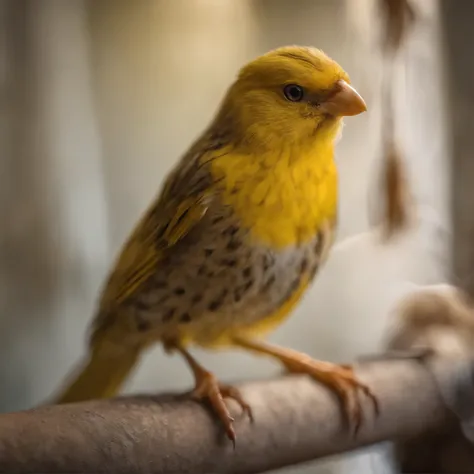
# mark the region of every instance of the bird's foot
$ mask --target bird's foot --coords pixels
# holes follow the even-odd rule
[[[306,374],[310,376],[314,379],[332,389],[339,396],[342,406],[343,412],[349,424],[353,429],[354,435],[356,435],[363,421],[363,412],[359,394],[361,393],[367,397],[371,402],[374,408],[375,414],[379,415],[379,404],[377,399],[370,389],[356,378],[352,367],[347,365],[338,365],[312,359],[304,356],[290,360],[286,360],[284,364],[288,371],[295,373]]]
[[[232,386],[221,384],[213,374],[207,371],[202,371],[197,378],[195,387],[191,395],[196,400],[209,402],[213,410],[224,426],[227,435],[233,443],[235,448],[236,435],[233,426],[234,419],[230,414],[225,402],[225,398],[233,399],[241,407],[243,414],[247,415],[252,422],[253,418],[252,411],[248,403],[244,399],[242,395],[238,389]]]

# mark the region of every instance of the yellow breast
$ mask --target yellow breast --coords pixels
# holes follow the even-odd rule
[[[270,153],[256,157],[247,155],[230,153],[212,161],[211,172],[224,185],[223,198],[225,204],[231,206],[243,225],[251,231],[251,235],[259,242],[276,249],[307,242],[313,238],[319,227],[329,220],[333,220],[337,211],[337,171],[333,155],[333,147],[331,143],[326,146],[316,146],[295,156],[294,150],[280,150],[278,154]]]

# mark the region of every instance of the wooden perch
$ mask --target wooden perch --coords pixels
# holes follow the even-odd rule
[[[142,396],[57,406],[47,406],[27,411],[0,415],[0,472],[95,473],[99,472],[172,474],[257,473],[319,458],[388,439],[406,439],[447,426],[456,422],[443,402],[434,377],[425,365],[415,360],[388,360],[361,364],[359,373],[379,397],[382,413],[376,421],[368,404],[366,422],[355,439],[345,429],[337,402],[328,390],[305,377],[289,376],[274,380],[250,383],[240,386],[254,409],[255,419],[253,426],[246,418],[238,418],[236,425],[238,435],[236,451],[223,434],[220,426],[200,404],[170,396]],[[456,364],[442,370],[457,371]]]

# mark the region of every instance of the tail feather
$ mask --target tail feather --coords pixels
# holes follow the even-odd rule
[[[78,402],[93,399],[99,399],[112,397],[117,394],[125,380],[136,364],[139,358],[141,351],[140,347],[133,348],[127,347],[122,351],[111,351],[106,348],[98,346],[92,352],[90,358],[79,370],[79,374],[57,398],[53,403],[60,404]]]

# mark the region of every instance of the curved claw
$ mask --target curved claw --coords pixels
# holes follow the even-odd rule
[[[234,400],[240,407],[242,411],[242,415],[246,415],[252,423],[254,421],[253,412],[251,406],[246,402],[241,393],[238,389],[232,386],[226,385],[221,385],[219,386],[221,394],[225,398],[229,398]]]
[[[353,435],[356,436],[364,420],[362,406],[359,396],[360,391],[372,402],[375,416],[379,416],[380,410],[378,399],[366,385],[362,383],[356,378],[352,367],[348,365],[340,366],[319,361],[306,359],[284,364],[290,372],[303,373],[310,375],[314,379],[327,386],[337,394],[341,401],[343,413],[350,427],[352,427]]]
[[[227,436],[232,442],[235,450],[236,440],[236,434],[233,426],[234,418],[231,416],[224,399],[226,398],[233,399],[241,408],[243,414],[247,414],[250,420],[253,421],[252,409],[244,399],[239,390],[232,386],[220,384],[216,377],[212,373],[206,372],[200,378],[195,388],[192,393],[192,397],[199,401],[205,400],[210,403],[212,409],[219,418],[225,429]]]
[[[372,403],[375,416],[379,416],[380,412],[380,408],[378,400],[369,387],[357,380],[351,367],[346,366],[342,370],[346,373],[335,373],[333,382],[335,389],[341,397],[344,411],[350,425],[353,425],[353,436],[357,435],[364,419],[361,401],[359,395],[361,391]]]

